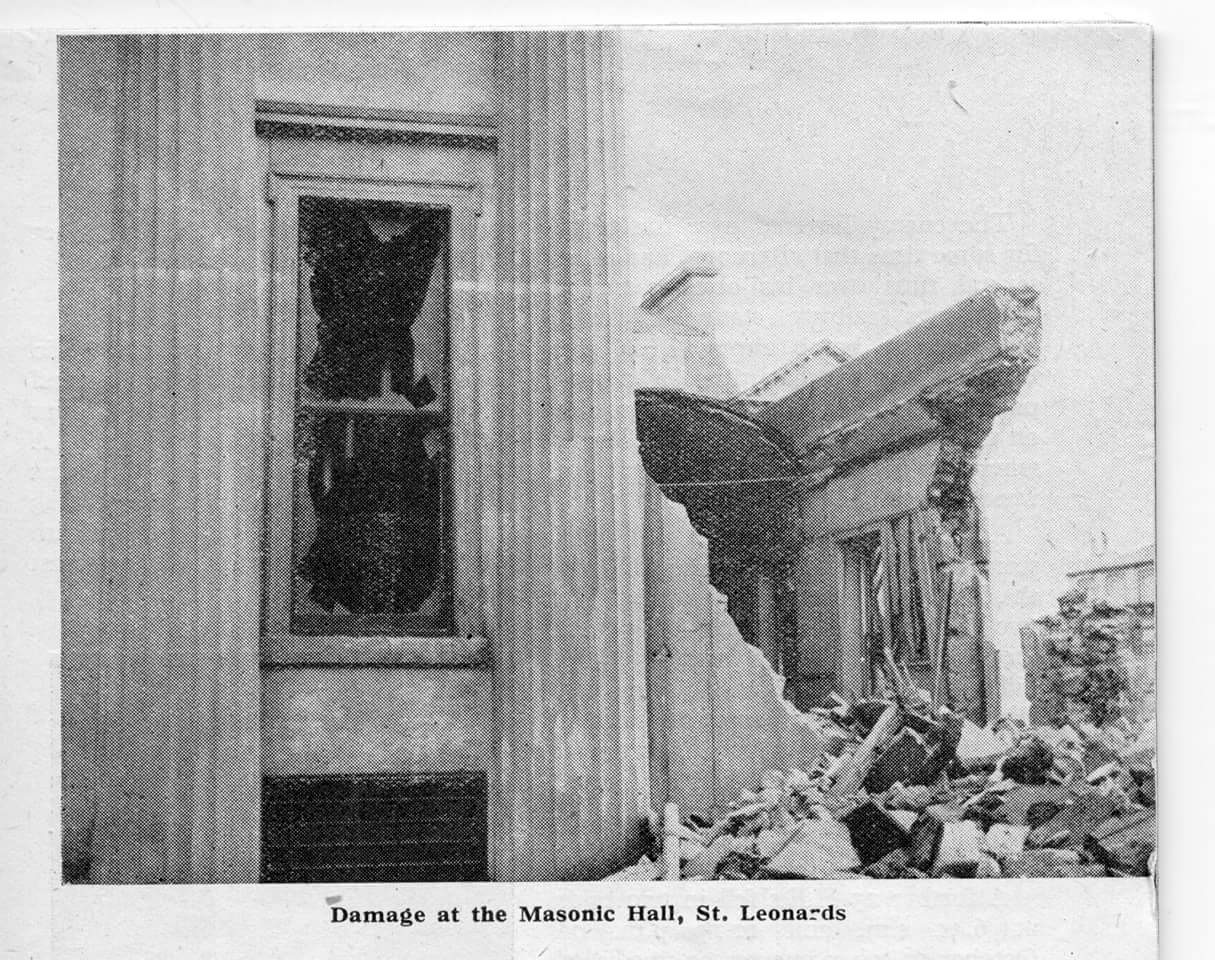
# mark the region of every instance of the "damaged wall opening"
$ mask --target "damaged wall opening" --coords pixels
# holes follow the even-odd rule
[[[404,634],[450,629],[448,478],[446,447],[446,254],[449,215],[444,210],[387,201],[303,195],[299,202],[299,330],[291,581],[291,631],[306,634]]]
[[[274,270],[270,328],[272,364],[262,662],[262,879],[267,880],[429,881],[488,877],[488,728],[490,685],[476,595],[478,519],[467,512],[480,463],[468,455],[478,433],[466,381],[453,381],[452,370],[476,348],[469,326],[482,245],[478,182],[486,182],[489,161],[465,145],[421,146],[408,138],[328,137],[326,127],[280,127],[259,126],[269,169],[269,247]]]
[[[987,548],[970,482],[978,454],[996,416],[1010,408],[1037,355],[1038,310],[1034,291],[992,287],[885,343],[813,376],[794,378],[791,392],[754,397],[747,390],[725,400],[683,389],[647,387],[637,393],[638,437],[650,489],[646,511],[648,634],[651,655],[652,739],[660,772],[709,763],[712,771],[683,800],[732,798],[730,785],[758,782],[765,769],[778,769],[800,739],[814,739],[815,711],[870,697],[915,699],[954,711],[980,724],[999,716],[998,667],[987,585]],[[699,756],[682,741],[698,722],[708,729],[711,757]],[[703,330],[688,357],[704,359]],[[653,784],[657,796],[684,788]],[[688,325],[686,296],[678,326]],[[761,741],[764,755],[744,758]],[[684,282],[707,274],[700,264]]]

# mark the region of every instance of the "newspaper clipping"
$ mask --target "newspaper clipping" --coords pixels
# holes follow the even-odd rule
[[[104,955],[107,924],[136,924],[156,957],[206,942],[210,956],[895,956],[909,936],[939,957],[1063,955],[1054,922],[1069,924],[1068,957],[1155,957],[1156,772],[1151,29],[1130,24],[919,25],[305,33],[69,34],[45,38],[58,72],[62,620],[59,956]]]

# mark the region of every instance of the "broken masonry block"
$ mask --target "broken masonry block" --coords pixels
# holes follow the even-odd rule
[[[1138,810],[1111,817],[1095,828],[1085,842],[1085,846],[1098,861],[1114,869],[1127,871],[1135,875],[1147,875],[1149,858],[1156,849],[1156,819],[1154,810]]]
[[[863,869],[862,873],[867,876],[878,879],[895,879],[904,876],[909,866],[910,854],[905,848],[897,848]]]
[[[1029,825],[993,824],[988,830],[983,843],[983,849],[1001,860],[1007,860],[1018,856],[1023,852],[1030,830]]]
[[[972,796],[962,804],[966,818],[973,819],[985,830],[1001,821],[999,813],[1002,800],[999,793],[983,792]]]
[[[1002,869],[998,860],[987,854],[983,854],[981,857],[975,873],[976,878],[993,879],[1002,877]]]
[[[1005,863],[1003,873],[1004,877],[1029,878],[1044,878],[1102,876],[1108,875],[1101,864],[1082,863],[1076,851],[1055,849],[1028,850]]]
[[[737,850],[742,844],[738,838],[728,835],[715,838],[709,846],[689,859],[682,869],[682,876],[686,878],[695,878],[699,877],[710,878],[715,876],[722,861],[726,855]],[[746,847],[750,848],[750,843],[746,843]]]
[[[874,764],[879,754],[895,737],[902,727],[903,713],[895,704],[889,704],[871,728],[852,756],[840,766],[834,777],[833,789],[840,794],[854,794],[861,786]]]
[[[926,808],[927,812],[943,823],[948,822],[956,822],[962,820],[965,815],[966,811],[961,805],[953,802],[933,804]]]
[[[1091,742],[1086,742],[1080,752],[1081,759],[1086,770],[1092,771],[1110,763],[1117,763],[1120,759],[1119,755],[1103,743]]]
[[[1080,846],[1095,828],[1106,821],[1114,813],[1116,806],[1114,798],[1096,793],[1078,795],[1066,806],[1061,809],[1049,820],[1031,830],[1026,845],[1034,847]]]
[[[797,826],[790,828],[778,828],[763,830],[754,837],[753,844],[753,851],[762,859],[767,860],[779,853],[781,849],[795,838],[798,832]]]
[[[905,810],[886,810],[889,815],[908,836],[918,816],[917,811]]]
[[[1154,763],[1156,751],[1156,725],[1154,720],[1147,723],[1134,741],[1123,747],[1120,754],[1125,763],[1133,769],[1138,768],[1151,769]]]
[[[980,862],[983,857],[981,846],[984,836],[977,824],[970,820],[944,823],[931,873],[935,876],[974,877]]]
[[[968,771],[983,769],[993,769],[1000,758],[1010,751],[1010,744],[991,730],[982,729],[968,719],[964,718],[960,738],[955,753],[955,759],[962,768]]]
[[[1089,783],[1095,786],[1108,779],[1116,777],[1123,769],[1116,761],[1110,761],[1093,769],[1087,774],[1086,778]]]
[[[921,784],[906,786],[900,782],[894,784],[887,792],[886,807],[915,811],[921,811],[927,807],[933,802],[934,796],[929,787]]]
[[[1067,789],[1057,785],[1019,785],[1003,795],[1003,800],[996,813],[997,821],[1012,824],[1029,824],[1032,828],[1046,822],[1068,803],[1071,795]]]
[[[702,854],[707,848],[702,842],[681,837],[679,845],[681,862],[686,862]]]
[[[891,701],[879,699],[871,700],[861,701],[850,708],[847,714],[847,720],[859,728],[862,733],[868,733],[889,708],[896,705]]]
[[[872,801],[867,801],[840,819],[849,831],[852,844],[863,866],[867,866],[881,859],[894,850],[905,846],[909,838],[909,829],[904,827],[888,812]]]
[[[753,854],[731,851],[723,859],[717,870],[717,878],[723,880],[745,880],[755,878],[762,865],[762,861]]]
[[[1133,783],[1137,789],[1137,797],[1144,806],[1154,808],[1156,801],[1156,779],[1154,771],[1133,769],[1129,772]]]
[[[1047,783],[1047,777],[1054,764],[1054,754],[1040,739],[1032,738],[1024,743],[1013,753],[1005,757],[1000,764],[1000,771],[1004,777],[1025,785],[1039,785]]]
[[[809,820],[801,822],[793,837],[763,866],[763,875],[769,877],[792,877],[810,879],[830,878],[860,868],[862,864],[853,845],[849,831],[843,823],[833,820]]]
[[[895,783],[922,784],[933,781],[939,773],[940,765],[932,762],[929,751],[922,736],[906,726],[876,759],[862,783],[869,793],[883,793]]]
[[[944,828],[944,823],[926,810],[913,824],[908,845],[911,866],[928,870],[935,862]]]
[[[710,843],[717,837],[728,832],[737,832],[740,825],[752,820],[765,811],[766,805],[761,802],[753,802],[737,808],[718,821],[715,825],[704,837],[704,843]]]

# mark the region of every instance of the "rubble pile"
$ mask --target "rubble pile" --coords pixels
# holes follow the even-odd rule
[[[1059,598],[1059,614],[1041,618],[1021,630],[1031,722],[1046,723],[1059,718],[1080,716],[1097,725],[1104,725],[1116,716],[1149,717],[1155,714],[1154,671],[1155,660],[1154,621],[1142,610],[1089,602],[1082,592],[1073,591]]]
[[[771,771],[718,818],[684,817],[669,803],[664,825],[653,824],[653,854],[609,879],[728,879],[1145,876],[1155,849],[1155,723],[1135,728],[1122,718],[1101,727],[1091,724],[1032,727],[1008,718],[986,730],[945,709],[917,711],[898,700],[872,700],[820,711],[829,748],[806,770]]]

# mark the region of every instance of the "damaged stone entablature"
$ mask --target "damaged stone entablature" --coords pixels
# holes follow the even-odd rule
[[[917,617],[918,632],[931,634],[934,678],[924,677],[953,703],[981,720],[998,702],[986,582],[987,552],[971,482],[980,449],[997,416],[1011,409],[1040,348],[1040,319],[1036,290],[993,286],[825,374],[780,401],[746,410],[678,391],[638,392],[639,436],[645,468],[667,497],[686,506],[693,527],[709,541],[710,581],[723,592],[746,640],[755,642],[756,625],[739,613],[752,607],[756,576],[796,580],[801,677],[788,677],[790,692],[801,686],[798,707],[814,706],[832,689],[859,695],[874,693],[872,677],[853,659],[866,656],[866,640],[847,637],[848,600],[841,588],[841,547],[851,535],[875,536],[879,526],[907,547],[895,549],[883,533],[880,551],[891,567],[921,565],[899,603],[888,599],[887,617]],[[957,695],[949,694],[948,674],[958,674]]]

